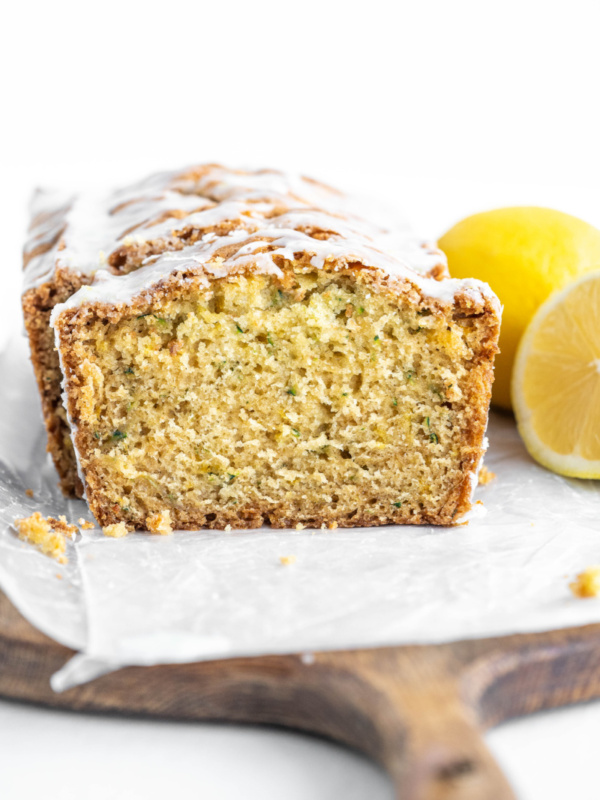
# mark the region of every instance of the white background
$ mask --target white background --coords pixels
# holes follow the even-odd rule
[[[406,2],[229,2],[55,2],[14,3],[4,14],[0,60],[2,95],[0,214],[3,246],[3,308],[0,317],[0,346],[19,324],[19,264],[28,195],[37,183],[74,186],[133,180],[149,171],[213,159],[234,165],[283,167],[303,172],[348,189],[381,197],[405,212],[420,232],[433,237],[468,212],[509,204],[538,204],[561,208],[600,225],[599,15],[597,2],[463,2],[459,0]],[[0,702],[0,796],[8,798],[120,798],[219,798],[392,798],[383,774],[359,757],[324,743],[270,731],[83,717]],[[600,732],[600,706],[592,705],[506,725],[489,736],[490,744],[525,800],[597,796],[595,758]],[[31,769],[26,761],[33,747],[44,751],[39,768]]]

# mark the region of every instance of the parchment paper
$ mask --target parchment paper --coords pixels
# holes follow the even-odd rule
[[[83,501],[65,501],[56,486],[57,477],[45,451],[45,437],[25,341],[17,340],[0,357],[0,586],[23,615],[41,631],[80,652],[52,680],[57,692],[122,666],[183,662],[235,656],[444,641],[587,624],[600,621],[600,600],[576,600],[568,589],[569,577],[600,560],[600,483],[561,478],[536,465],[527,455],[511,418],[493,414],[490,419],[490,447],[485,464],[498,475],[492,483],[476,491],[488,513],[464,526],[452,528],[399,526],[335,531],[286,531],[178,532],[167,538],[140,533],[118,540],[105,538],[99,530],[85,531],[68,545],[69,565],[62,567],[17,538],[11,522],[38,509],[45,514],[66,514],[69,521],[90,516]],[[296,556],[295,564],[282,566],[280,556]],[[33,500],[24,494],[27,488],[34,490]]]

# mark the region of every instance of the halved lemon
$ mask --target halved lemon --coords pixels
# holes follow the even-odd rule
[[[529,452],[540,464],[562,475],[581,478],[600,478],[600,270],[587,274],[551,296],[536,312],[521,341],[517,352],[512,384],[512,399],[519,430]]]

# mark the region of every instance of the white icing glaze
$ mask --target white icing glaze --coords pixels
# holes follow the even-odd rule
[[[481,447],[482,451],[474,470],[468,474],[469,488],[469,498],[470,508],[463,514],[455,520],[455,524],[460,525],[465,524],[475,519],[480,518],[486,515],[487,511],[481,502],[474,502],[474,495],[479,483],[479,477],[483,464],[485,454],[489,447],[489,440],[486,434],[483,439]],[[489,424],[489,408],[486,420],[486,431]]]
[[[426,296],[451,304],[457,292],[471,294],[476,301],[484,295],[498,303],[488,286],[473,280],[434,279],[428,276],[436,269],[446,271],[443,253],[418,241],[404,224],[386,228],[361,215],[357,201],[326,186],[302,177],[269,170],[249,172],[208,165],[174,173],[161,173],[125,189],[97,195],[89,194],[73,197],[42,192],[35,196],[32,210],[35,217],[25,252],[58,239],[47,251],[32,257],[25,271],[25,289],[49,281],[57,271],[65,270],[91,277],[91,286],[84,286],[65,303],[54,308],[53,321],[61,312],[84,303],[127,303],[173,273],[183,271],[220,277],[252,267],[252,271],[279,274],[278,258],[294,260],[294,253],[308,255],[312,266],[340,268],[354,261],[390,276],[410,280]],[[158,254],[146,258],[141,267],[124,275],[115,274],[108,264],[122,252],[129,252],[148,243]],[[205,234],[193,244],[186,244],[177,234],[192,229]],[[226,245],[228,249],[224,259],[218,253]],[[219,234],[205,230],[221,226]]]
[[[61,397],[63,406],[67,417],[75,458],[77,473],[83,487],[82,498],[87,501],[86,484],[79,451],[75,443],[78,428],[68,411],[68,398],[66,372],[65,372],[62,353],[57,341],[57,348],[61,373],[61,386],[62,390]]]

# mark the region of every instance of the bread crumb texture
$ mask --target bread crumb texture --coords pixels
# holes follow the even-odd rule
[[[81,529],[83,530],[87,530],[95,528],[95,524],[93,522],[86,520],[83,518],[78,518],[78,523]]]
[[[287,556],[282,556],[280,557],[280,561],[281,565],[285,566],[289,566],[294,564],[295,562],[296,564],[297,557],[294,555],[291,555]]]
[[[591,566],[576,576],[575,580],[568,585],[575,596],[581,598],[592,598],[600,595],[600,566]]]
[[[171,520],[170,511],[167,510],[150,516],[146,520],[147,529],[152,533],[162,535],[170,535],[173,531],[171,524]]]
[[[61,318],[63,360],[70,378],[69,412],[77,425],[76,437],[90,508],[102,526],[122,522],[135,529],[208,528],[275,526],[342,527],[407,522],[449,524],[470,506],[470,476],[481,455],[497,334],[496,315],[440,305],[377,283],[363,270],[333,272],[313,269],[287,272],[284,281],[269,275],[243,274],[205,284],[182,283],[126,308],[91,307]]]
[[[105,526],[102,530],[104,535],[108,537],[115,538],[121,538],[127,535],[129,532],[126,526],[123,522],[119,522]]]
[[[45,519],[40,512],[34,512],[31,516],[14,520],[14,524],[20,539],[33,545],[42,553],[54,559],[63,565],[69,561],[65,555],[66,547],[66,528],[75,527],[63,525],[62,521],[57,520],[51,517]]]

